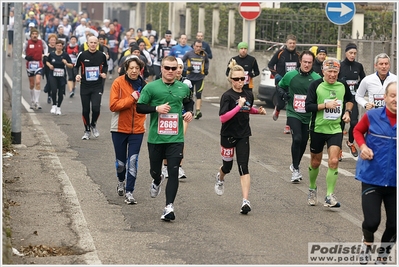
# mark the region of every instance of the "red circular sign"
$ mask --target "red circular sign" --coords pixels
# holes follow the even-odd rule
[[[261,7],[259,3],[260,2],[241,2],[239,6],[239,12],[242,17],[243,18],[247,20],[254,20],[259,17],[259,16],[261,13]]]

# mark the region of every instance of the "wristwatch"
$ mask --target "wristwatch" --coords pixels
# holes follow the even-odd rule
[[[345,112],[350,112],[348,113],[352,114],[352,110],[347,110],[349,109],[345,110]]]

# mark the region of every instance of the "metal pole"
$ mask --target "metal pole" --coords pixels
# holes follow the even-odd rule
[[[337,46],[337,59],[340,60],[341,60],[341,25],[338,25],[338,31]]]
[[[4,19],[3,40],[2,40],[4,44],[4,48],[2,52],[3,54],[2,66],[4,66],[5,66],[6,50],[7,50],[8,46],[8,35],[7,26],[9,22],[9,4],[7,3],[3,3],[4,7],[4,11],[5,11],[3,15]],[[3,67],[2,72],[2,77],[5,77],[5,68]],[[10,53],[10,51],[8,51],[6,52]]]
[[[247,41],[248,45],[248,53],[250,53],[250,28],[251,30],[250,25],[251,21],[247,20],[246,21],[247,25],[247,29],[248,33],[247,32],[248,36],[248,43]]]
[[[22,8],[23,2],[15,2],[14,5],[14,31],[13,54],[13,70],[12,99],[12,127],[11,131],[12,139],[13,144],[21,144],[21,105],[22,71],[22,62],[25,61],[21,59],[23,42]]]
[[[395,69],[396,65],[396,61],[394,57],[395,56],[396,38],[396,14],[397,4],[396,2],[394,3],[393,14],[392,32],[391,50],[391,67],[394,67],[390,70],[394,73],[395,73],[398,71]]]

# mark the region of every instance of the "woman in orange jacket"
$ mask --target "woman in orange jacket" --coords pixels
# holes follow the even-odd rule
[[[126,60],[123,66],[127,73],[116,78],[111,86],[109,107],[112,112],[111,125],[111,132],[116,158],[115,166],[118,180],[117,189],[117,193],[121,196],[125,195],[125,203],[130,204],[136,204],[133,194],[137,174],[138,160],[139,153],[145,131],[145,123],[146,115],[137,113],[136,110],[137,101],[139,97],[141,89],[147,84],[140,75],[140,71],[144,67],[144,63],[137,57],[133,56]]]

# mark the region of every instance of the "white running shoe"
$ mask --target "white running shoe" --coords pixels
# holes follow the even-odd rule
[[[90,135],[91,135],[90,131],[85,131],[84,136],[83,134],[82,140],[89,140],[90,139]]]
[[[118,180],[117,188],[117,192],[119,196],[123,196],[124,195],[125,187],[125,183],[123,182],[119,182]]]
[[[325,197],[325,201],[324,205],[325,207],[334,208],[339,208],[340,206],[340,201],[339,203],[335,195],[335,194],[331,194]]]
[[[245,214],[246,214],[251,211],[250,201],[246,199],[243,199],[242,205],[241,208],[240,213]]]
[[[157,197],[160,194],[161,188],[162,183],[165,179],[164,175],[161,174],[161,180],[159,185],[156,185],[154,182],[154,178],[151,184],[150,191],[150,196],[153,198]]]
[[[161,217],[161,221],[162,220],[166,221],[175,220],[174,207],[172,203],[171,203],[167,205],[164,209],[163,213]]]
[[[162,168],[162,175],[166,178],[168,178],[168,173],[167,166],[164,165]]]
[[[187,178],[185,174],[185,172],[182,167],[179,167],[178,177],[179,179],[183,179]]]
[[[130,204],[137,204],[137,201],[134,199],[133,194],[132,192],[126,192],[125,197],[125,203]]]
[[[61,115],[61,109],[62,108],[58,107],[56,109],[56,115]]]
[[[308,199],[308,205],[313,206],[317,205],[318,202],[317,197],[317,188],[315,189],[309,189],[308,197],[307,201]]]
[[[294,169],[294,171],[292,173],[291,182],[294,183],[299,183],[302,179],[302,175],[299,171],[298,169]]]
[[[52,107],[50,111],[51,114],[55,114],[56,112],[57,106],[56,105],[52,105]]]
[[[224,191],[224,181],[221,181],[219,180],[220,176],[220,172],[218,172],[216,176],[215,190],[216,194],[220,196],[223,195]]]
[[[97,138],[101,135],[100,134],[97,128],[92,126],[91,125],[91,130],[92,132],[94,137]]]

